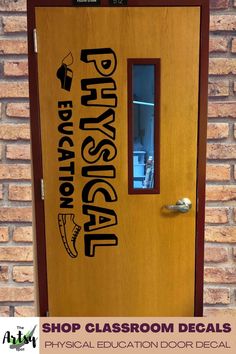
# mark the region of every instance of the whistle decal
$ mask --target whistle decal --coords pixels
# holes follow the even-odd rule
[[[61,84],[61,88],[67,91],[70,91],[71,89],[72,82],[73,78],[73,71],[68,67],[72,65],[74,61],[73,56],[71,52],[70,52],[62,59],[62,63],[61,65],[57,71],[57,78],[60,80]]]

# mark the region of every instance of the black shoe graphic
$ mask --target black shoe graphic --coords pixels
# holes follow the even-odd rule
[[[68,67],[73,64],[73,57],[71,53],[71,52],[62,60],[62,64],[57,71],[57,77],[61,82],[61,88],[65,90],[70,91],[72,83],[73,75],[73,71]]]
[[[58,224],[63,243],[66,250],[70,257],[75,258],[79,255],[78,254],[76,247],[76,240],[81,229],[81,227],[77,225],[74,221],[75,215],[73,214],[58,214]]]

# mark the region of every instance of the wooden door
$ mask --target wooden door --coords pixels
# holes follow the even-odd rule
[[[198,127],[199,111],[199,69],[201,8],[197,6],[187,7],[37,7],[35,11],[37,29],[39,98],[43,169],[48,309],[51,316],[194,316],[196,247]],[[142,88],[150,82],[145,73],[148,63],[154,68],[153,81],[154,92],[153,115],[154,157],[147,156],[146,148],[134,146],[134,113],[143,109],[133,103],[140,104],[134,93],[135,65],[145,66]],[[144,187],[145,180],[140,181],[135,174],[134,161],[139,161],[143,174],[147,177],[148,166],[155,166],[152,187]],[[184,196],[192,201],[192,208],[186,213],[166,209],[165,205],[173,205]],[[40,244],[40,234],[36,241]]]

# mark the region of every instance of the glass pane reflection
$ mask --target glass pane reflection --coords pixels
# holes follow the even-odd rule
[[[155,64],[134,64],[132,67],[132,109],[133,117],[132,115],[133,143],[133,189],[154,189],[154,162],[155,158],[154,143],[154,128],[155,104],[154,100],[155,94]]]

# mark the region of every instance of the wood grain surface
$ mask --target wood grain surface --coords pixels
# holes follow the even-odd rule
[[[38,36],[38,64],[41,128],[43,152],[43,168],[45,188],[46,241],[47,257],[49,316],[193,316],[194,312],[196,190],[199,55],[200,7],[141,8],[36,8],[36,24]],[[84,63],[80,59],[81,49],[112,48],[116,54],[118,61],[117,68],[112,77],[116,81],[118,101],[115,120],[117,156],[112,162],[116,169],[117,177],[112,182],[118,196],[118,201],[109,206],[117,212],[118,224],[110,229],[119,238],[119,245],[115,247],[101,247],[97,249],[95,257],[85,257],[84,252],[84,234],[83,225],[89,220],[82,212],[82,189],[89,179],[81,176],[81,170],[86,164],[81,157],[81,145],[90,132],[79,129],[80,118],[99,115],[104,111],[104,107],[85,107],[81,105],[81,79],[99,77],[93,65]],[[160,194],[152,195],[128,195],[128,165],[127,98],[127,58],[160,58],[161,64],[160,137]],[[58,143],[60,136],[57,127],[59,123],[57,103],[61,100],[73,100],[73,135],[76,170],[74,181],[74,208],[75,220],[82,228],[78,238],[78,257],[73,259],[66,253],[58,229],[57,217],[59,212],[59,180]],[[71,92],[62,91],[55,74],[63,58],[70,50],[73,54],[73,84]],[[194,205],[188,214],[178,214],[165,212],[162,207],[167,204],[173,204],[182,197],[189,197]],[[98,131],[94,131],[90,134],[99,141],[105,137]],[[96,197],[96,205],[107,207],[103,197]]]

